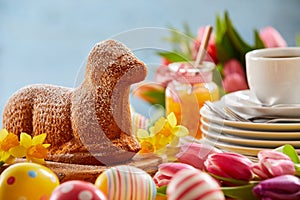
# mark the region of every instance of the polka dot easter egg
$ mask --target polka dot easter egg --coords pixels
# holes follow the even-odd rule
[[[86,182],[77,180],[71,180],[73,181],[68,181],[63,183],[54,190],[50,198],[50,200],[107,200],[106,196],[97,188],[91,183]]]
[[[10,199],[12,200],[16,199],[37,200],[44,200],[49,199],[53,190],[59,185],[59,181],[57,177],[54,172],[53,172],[48,168],[44,166],[38,164],[32,163],[18,163],[11,166],[4,170],[0,176],[0,199],[6,200]]]
[[[151,176],[144,171],[138,168],[131,166],[121,165],[119,166],[113,167],[105,171],[96,179],[95,183],[96,187],[103,191],[110,200],[154,200],[156,196],[156,186]]]
[[[208,200],[225,200],[224,195],[220,188],[219,184],[209,175],[201,171],[197,170],[184,169],[176,173],[168,185],[167,192],[168,200],[178,200],[187,199]]]

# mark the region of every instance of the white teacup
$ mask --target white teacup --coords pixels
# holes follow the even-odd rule
[[[250,89],[261,103],[265,105],[286,104],[300,104],[300,47],[286,47],[284,48],[270,48],[255,50],[251,51],[246,54],[246,71],[249,87]]]

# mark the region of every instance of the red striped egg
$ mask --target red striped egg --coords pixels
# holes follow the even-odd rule
[[[169,184],[167,190],[168,200],[178,200],[187,199],[208,200],[224,200],[225,198],[223,193],[218,183],[208,174],[198,170],[183,169],[174,175]]]

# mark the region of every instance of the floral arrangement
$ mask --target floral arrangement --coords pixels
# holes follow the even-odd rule
[[[187,128],[181,125],[177,125],[177,120],[175,115],[172,111],[166,118],[162,116],[155,122],[153,126],[151,126],[148,130],[142,129],[138,129],[137,132],[137,137],[139,141],[141,143],[141,147],[142,149],[138,152],[141,153],[154,153],[159,154],[163,153],[167,145],[175,146],[178,144],[179,138],[188,135],[189,132]]]
[[[227,12],[225,12],[224,17],[217,15],[214,30],[209,40],[205,60],[207,60],[215,63],[220,74],[221,74],[222,80],[219,84],[222,89],[223,87],[225,93],[246,89],[248,88],[247,79],[245,71],[245,54],[252,50],[261,48],[282,47],[287,46],[287,43],[276,29],[270,26],[263,28],[260,30],[254,30],[254,44],[251,45],[244,41],[235,28]],[[171,27],[171,36],[165,39],[172,44],[173,51],[159,51],[158,53],[162,58],[161,64],[157,69],[156,80],[157,84],[145,84],[139,87],[133,94],[138,97],[152,104],[159,104],[164,106],[164,90],[170,78],[166,69],[168,64],[175,62],[187,61],[191,61],[195,60],[204,34],[205,28],[204,26],[199,28],[196,36],[193,35],[187,25],[185,25],[183,33]]]
[[[22,158],[26,157],[27,162],[33,162],[42,164],[45,162],[44,159],[47,155],[47,148],[51,145],[49,144],[43,144],[46,138],[46,133],[42,134],[32,137],[26,133],[24,133],[24,132],[20,134],[20,140],[19,140],[17,135],[13,133],[9,133],[6,129],[2,129],[0,132],[0,166],[1,166],[6,163],[8,164],[12,164],[15,160],[17,158]]]
[[[272,200],[286,199],[295,200],[300,198],[300,161],[297,153],[291,145],[285,145],[273,150],[263,150],[258,153],[258,162],[253,162],[248,158],[240,154],[227,152],[221,152],[213,147],[200,144],[193,143],[182,146],[181,151],[176,155],[179,162],[175,163],[164,163],[159,166],[159,170],[153,177],[158,189],[158,195],[165,197],[172,195],[172,191],[168,191],[168,187],[175,181],[173,177],[182,170],[191,170],[195,169],[208,174],[218,182],[224,195],[229,198],[246,200],[261,199],[274,199]],[[200,193],[201,187],[198,188]],[[187,180],[184,184],[188,184]]]

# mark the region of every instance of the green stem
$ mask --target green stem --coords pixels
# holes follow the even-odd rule
[[[6,163],[4,161],[0,161],[0,167],[4,165]]]

